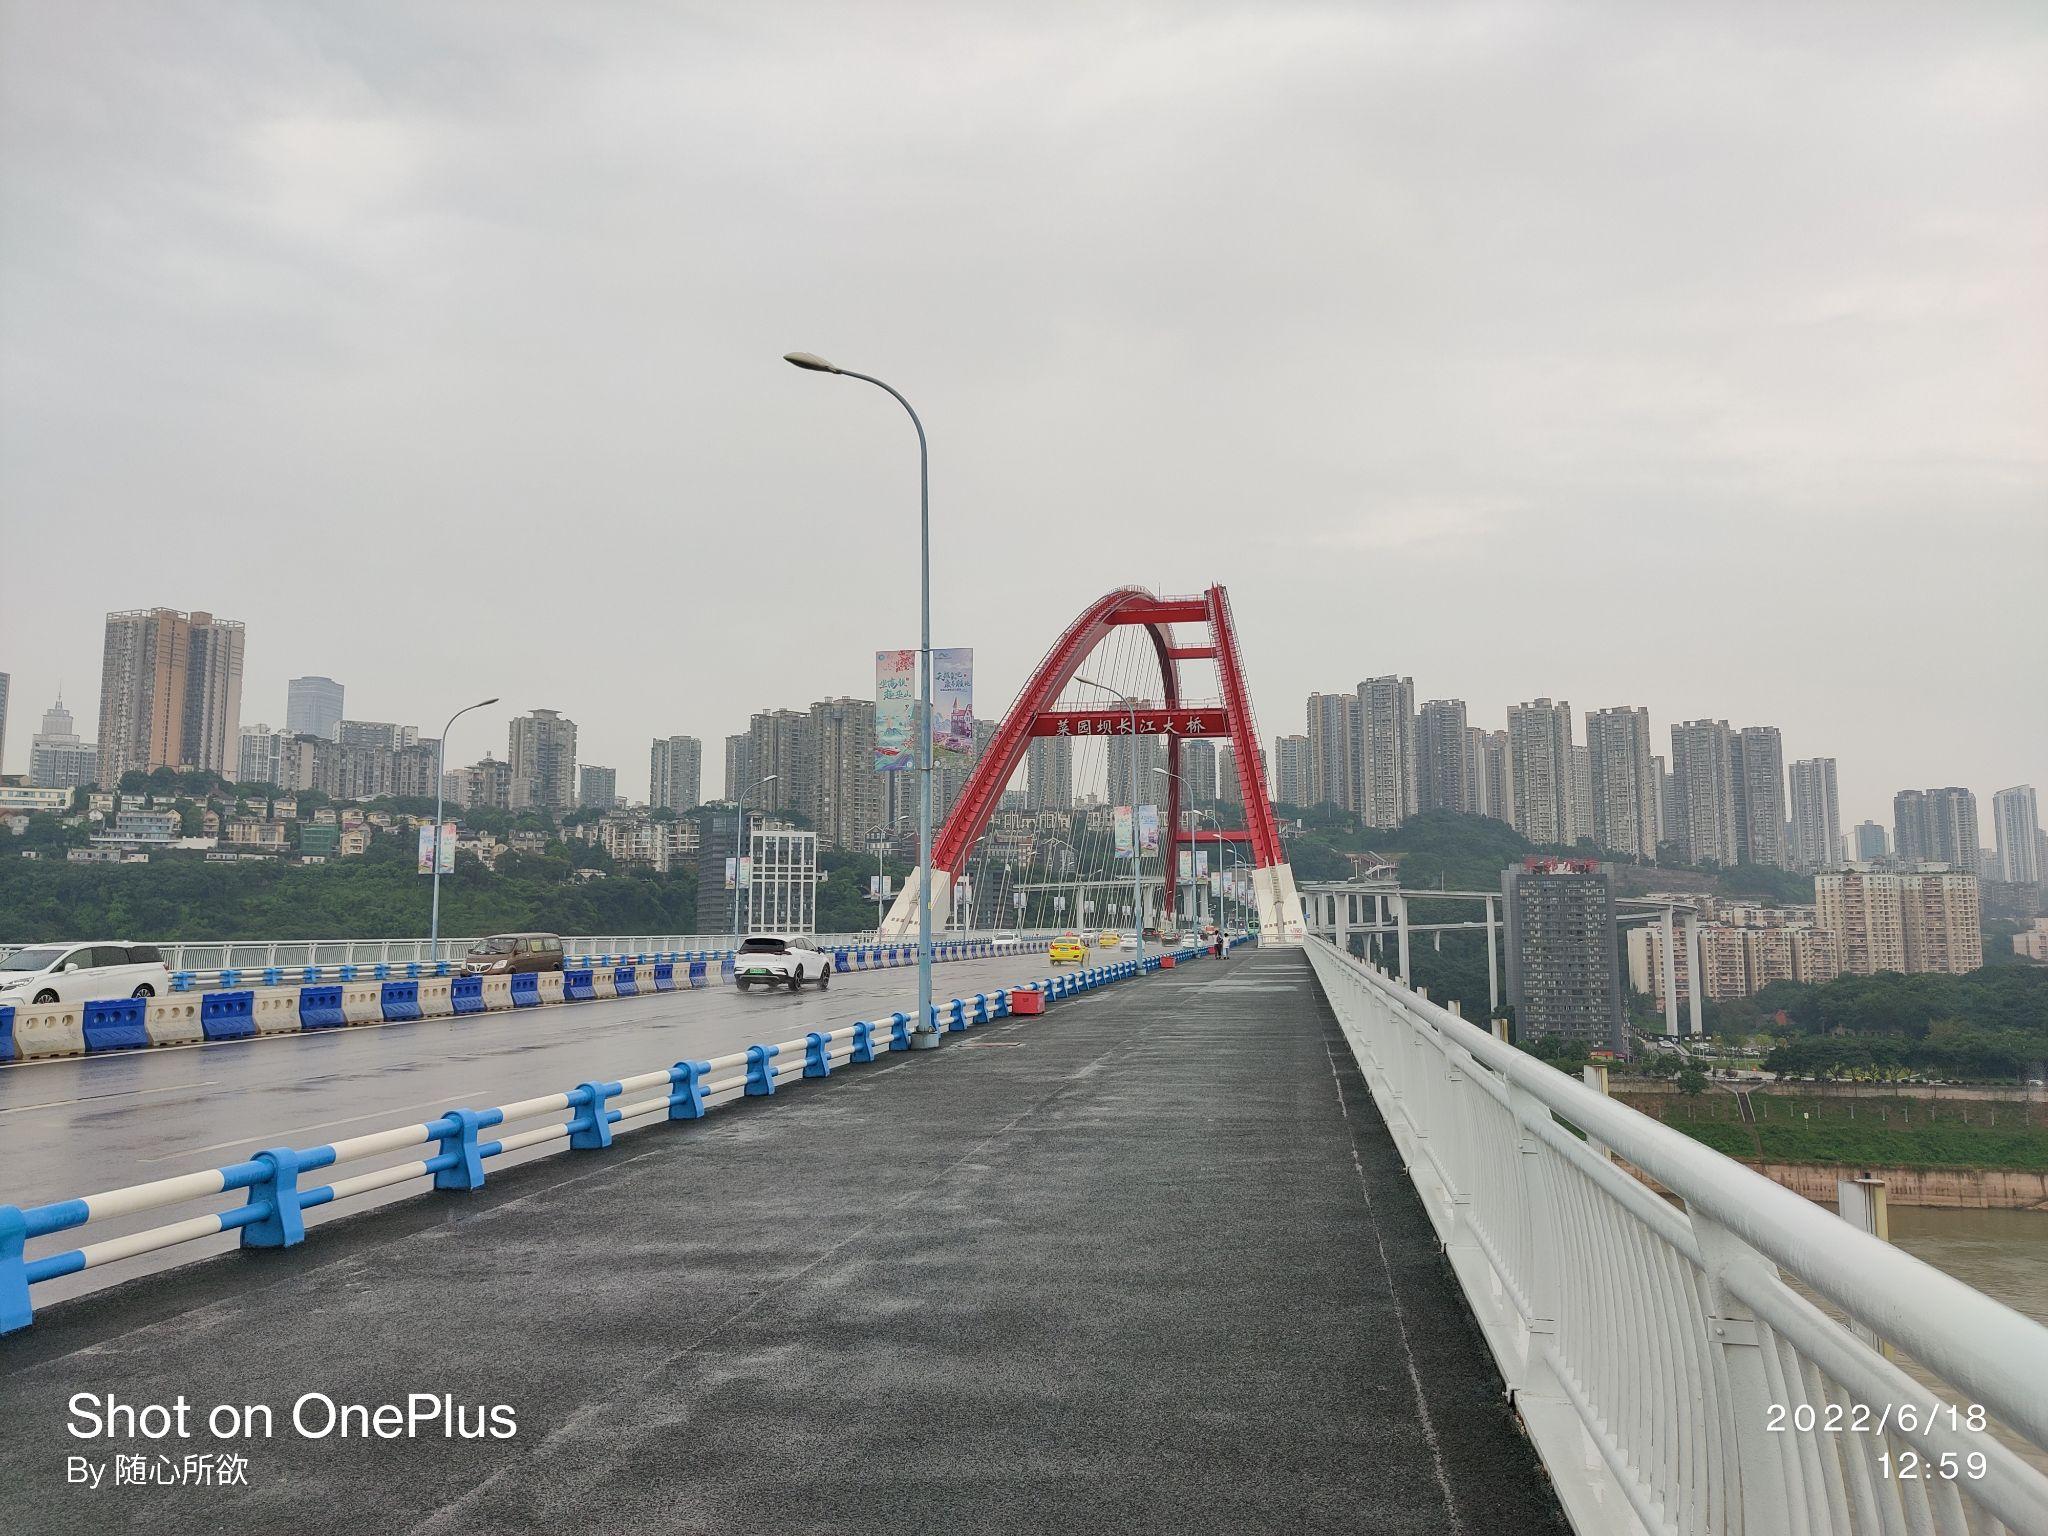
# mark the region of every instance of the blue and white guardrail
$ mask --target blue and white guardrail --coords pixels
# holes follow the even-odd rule
[[[0,1204],[0,1335],[27,1328],[33,1323],[32,1285],[235,1230],[243,1247],[286,1248],[305,1240],[305,1211],[400,1184],[429,1178],[435,1190],[472,1190],[484,1186],[487,1161],[529,1148],[596,1150],[611,1145],[614,1127],[701,1118],[712,1110],[745,1098],[771,1097],[782,1087],[874,1061],[879,1054],[909,1050],[910,1014],[900,1013],[774,1044],[759,1044],[705,1060],[687,1060],[617,1080],[584,1082],[570,1089],[481,1110],[457,1107],[427,1121],[307,1148],[274,1147],[224,1166],[33,1207]],[[977,1024],[1011,1016],[1013,994],[1029,989],[1054,1002],[1159,969],[1163,957],[1151,956],[932,1005],[933,1025],[944,1033],[964,1033]],[[243,1201],[226,1209],[30,1258],[27,1245],[101,1221],[236,1192]],[[416,1148],[421,1156],[315,1184],[309,1174]],[[1176,962],[1196,959],[1206,950],[1169,951]],[[543,1123],[508,1133],[505,1128],[529,1120]]]
[[[0,1064],[398,1022],[729,984],[735,979],[732,950],[571,957],[561,972],[463,976],[449,973],[448,963],[342,968],[332,981],[310,966],[293,982],[275,968],[263,972],[260,986],[245,986],[239,972],[218,973],[229,984],[218,990],[191,990],[189,973],[174,974],[172,994],[162,998],[123,998],[89,1002],[0,1006]],[[916,964],[916,945],[839,946],[832,951],[834,972],[849,974]],[[993,939],[937,942],[933,958],[940,963],[1000,956],[1009,948]]]

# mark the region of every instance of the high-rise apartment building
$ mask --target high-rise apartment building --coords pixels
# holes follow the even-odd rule
[[[1908,789],[1897,792],[1894,797],[1893,849],[1896,860],[1903,865],[1909,866],[1933,859],[1926,794],[1923,790]]]
[[[1572,773],[1569,806],[1568,839],[1574,845],[1593,838],[1592,811],[1592,775],[1590,751],[1584,744],[1575,744],[1571,749]]]
[[[1239,806],[1243,805],[1243,795],[1237,767],[1235,746],[1224,744],[1217,747],[1217,793],[1219,802],[1224,805]]]
[[[816,768],[808,775],[812,798],[798,809],[811,820],[822,848],[841,850],[864,849],[870,830],[882,825],[883,775],[875,769],[875,701],[845,697],[817,702],[810,708],[810,739]]]
[[[1359,699],[1356,693],[1321,694],[1310,694],[1307,705],[1307,731],[1309,764],[1308,801],[1310,805],[1333,805],[1345,810],[1356,811],[1359,780],[1357,757],[1361,739],[1359,724]]]
[[[416,744],[419,739],[419,727],[386,722],[343,719],[337,722],[334,729],[328,732],[292,732],[327,737],[344,746],[390,751]]]
[[[1184,740],[1180,750],[1181,799],[1184,807],[1212,808],[1218,800],[1217,765],[1217,743],[1209,740]]]
[[[616,768],[590,764],[579,767],[580,782],[577,806],[581,809],[611,810],[618,804]]]
[[[1026,761],[1028,805],[1033,810],[1067,810],[1074,806],[1073,742],[1071,737],[1035,737],[1029,743]]]
[[[1132,757],[1136,758],[1136,804],[1166,805],[1169,784],[1165,777],[1166,755],[1164,738],[1156,735],[1136,737],[1137,748],[1134,755],[1131,745],[1134,738],[1124,735],[1111,736],[1107,750],[1106,799],[1111,804],[1123,804],[1131,798]]]
[[[1983,964],[1980,896],[1978,880],[1972,871],[1925,869],[1898,874],[1904,937],[1905,969],[1911,973],[1936,972],[1961,975],[1979,969]]]
[[[99,752],[101,782],[115,789],[125,774],[164,766],[210,770],[225,775],[237,765],[245,626],[201,611],[188,613],[162,608],[108,614],[106,621],[100,704]]]
[[[508,755],[513,782],[513,809],[537,808],[559,813],[576,808],[576,724],[553,709],[534,709],[527,715],[510,721]]]
[[[1361,681],[1356,690],[1360,741],[1356,752],[1359,780],[1357,808],[1368,827],[1395,828],[1419,810],[1413,679],[1389,675]]]
[[[1906,950],[1899,875],[1853,867],[1816,876],[1816,926],[1832,935],[1843,974],[1863,975],[1906,970]]]
[[[1638,862],[1653,862],[1661,833],[1658,773],[1660,765],[1651,753],[1651,729],[1647,708],[1623,706],[1588,712],[1585,717],[1586,748],[1590,759],[1592,838],[1601,849]]]
[[[1526,1042],[1554,1035],[1594,1048],[1626,1054],[1613,893],[1606,871],[1593,860],[1532,857],[1506,870],[1502,877],[1508,1000],[1514,1010],[1515,1039]]]
[[[1734,796],[1733,738],[1726,721],[1701,720],[1672,725],[1673,790],[1676,798],[1677,841],[1683,858],[1692,863],[1732,867],[1740,858],[1741,846]]]
[[[2013,884],[2034,885],[2042,883],[2043,871],[2038,855],[2041,831],[2035,789],[2030,785],[2020,785],[1998,791],[1993,795],[1993,817],[2000,879]]]
[[[751,767],[751,733],[728,735],[725,740],[724,800],[735,803],[752,785],[756,778]]]
[[[695,737],[677,735],[653,740],[651,745],[649,805],[653,809],[689,810],[702,803],[701,782],[701,742]]]
[[[1734,795],[1738,861],[1779,868],[1789,867],[1785,835],[1786,820],[1785,775],[1781,736],[1776,726],[1744,727],[1730,737],[1731,786]]]
[[[1945,863],[1953,869],[1975,875],[1978,871],[1980,852],[1977,805],[1975,794],[1966,787],[1929,788],[1925,793],[1928,851],[1922,856],[1926,862]]]
[[[1792,868],[1811,873],[1835,865],[1840,859],[1841,842],[1836,759],[1814,758],[1793,762],[1790,774]]]
[[[1876,822],[1867,820],[1855,826],[1850,838],[1850,862],[1875,863],[1887,860],[1891,854],[1891,844],[1885,828]]]
[[[803,711],[776,709],[757,712],[751,717],[746,756],[747,780],[757,786],[746,798],[749,807],[771,813],[802,812],[812,799],[816,757],[810,713]]]
[[[1276,803],[1299,807],[1312,806],[1313,780],[1309,737],[1302,735],[1279,735],[1274,738],[1274,773],[1271,792]]]
[[[5,750],[6,730],[11,681],[10,673],[0,672],[0,773],[5,771]]]
[[[1416,774],[1418,809],[1477,813],[1480,808],[1473,747],[1474,729],[1468,725],[1466,703],[1462,700],[1429,700],[1421,704],[1416,723]]]
[[[264,723],[244,728],[239,731],[237,781],[242,783],[282,785],[281,768],[284,753],[294,734],[288,731],[274,731]]]
[[[42,717],[42,728],[31,740],[29,784],[34,787],[63,789],[98,785],[98,755],[96,746],[81,741],[74,728],[72,715],[66,710],[60,697]]]
[[[307,676],[291,679],[288,684],[287,718],[286,729],[289,734],[318,736],[337,740],[338,729],[344,717],[344,688],[341,683],[323,676]]]
[[[484,759],[451,775],[460,779],[461,793],[453,798],[466,808],[479,809],[510,810],[514,808],[514,774],[510,762],[496,760],[488,754]]]
[[[1543,698],[1509,707],[1507,728],[1516,826],[1529,841],[1541,846],[1567,843],[1573,826],[1573,738],[1571,708],[1568,702]]]
[[[1478,768],[1477,777],[1484,813],[1513,827],[1518,827],[1512,741],[1506,729],[1483,733],[1478,749]]]

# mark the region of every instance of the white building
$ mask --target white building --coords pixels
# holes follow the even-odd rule
[[[1993,817],[2000,879],[2015,884],[2040,884],[2044,875],[2039,857],[2040,831],[2036,793],[2032,785],[2020,785],[1996,792],[1993,797]]]

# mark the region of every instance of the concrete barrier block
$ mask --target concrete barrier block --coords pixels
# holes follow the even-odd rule
[[[191,993],[152,1000],[147,1004],[145,1026],[149,1044],[153,1047],[197,1043],[205,1039],[201,1020],[202,994]]]
[[[505,975],[487,976],[480,977],[482,1001],[486,1010],[494,1011],[514,1007],[513,985],[513,977]]]
[[[254,1035],[270,1035],[300,1032],[306,1027],[301,1012],[301,994],[316,989],[296,987],[266,988],[253,994],[250,1002],[249,1021]]]
[[[536,978],[536,990],[540,1003],[546,1004],[562,1003],[565,999],[564,972],[540,972]]]
[[[56,1003],[18,1007],[15,1011],[14,1037],[17,1053],[24,1060],[66,1056],[82,1056],[86,1051],[82,1005]]]
[[[606,999],[615,998],[619,995],[616,980],[615,970],[611,968],[597,968],[591,974],[591,998],[596,999]]]
[[[635,965],[634,975],[637,991],[640,995],[647,995],[658,990],[656,971],[658,967],[652,963]]]
[[[349,981],[341,984],[342,1011],[344,1023],[351,1026],[383,1022],[383,983],[375,981]]]
[[[418,983],[418,1017],[426,1018],[451,1016],[455,1011],[452,994],[453,978],[422,978]]]

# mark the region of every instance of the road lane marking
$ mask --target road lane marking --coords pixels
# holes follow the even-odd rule
[[[400,1114],[406,1110],[449,1105],[460,1100],[460,1096],[442,1096],[412,1104],[387,1107],[357,1115],[300,1127],[286,1135],[293,1136],[367,1119],[373,1119]],[[251,1142],[262,1142],[273,1145],[280,1144],[274,1139],[257,1134],[203,1146],[184,1148],[173,1152],[138,1160],[146,1164],[239,1146]]]
[[[131,1090],[121,1090],[109,1093],[82,1096],[70,1099],[15,1106],[0,1110],[0,1115],[20,1113],[41,1109],[71,1106],[84,1103],[130,1096],[185,1091],[194,1088],[219,1085],[219,1080],[209,1080],[201,1082]]]

